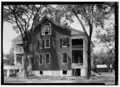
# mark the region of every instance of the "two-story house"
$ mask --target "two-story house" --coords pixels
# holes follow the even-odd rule
[[[62,26],[50,20],[49,18],[45,17],[44,17],[32,33],[32,37],[29,49],[30,51],[32,67],[32,73],[38,76],[86,76],[87,74],[87,60],[88,56],[87,55],[87,39],[84,33],[84,32],[70,28]],[[17,38],[13,40],[14,45],[15,47],[14,51],[15,57],[15,63],[20,60],[22,65],[22,56],[24,52],[22,48],[22,44],[20,38],[20,36],[17,37]]]

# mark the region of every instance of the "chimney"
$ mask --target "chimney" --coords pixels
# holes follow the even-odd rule
[[[61,21],[60,23],[61,17],[61,12],[58,10],[56,10],[55,17],[55,23],[58,23],[56,24],[61,25]]]

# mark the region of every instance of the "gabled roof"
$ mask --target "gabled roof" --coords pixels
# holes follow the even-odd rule
[[[15,42],[20,40],[21,39],[21,35],[19,35],[13,39],[12,42]]]
[[[51,19],[46,16],[44,16],[41,20],[39,24],[43,24],[41,23],[45,20],[48,20],[50,22],[54,25],[61,28],[62,29],[66,30],[70,30],[71,31],[71,35],[81,35],[85,36],[85,33],[82,31],[69,27],[60,25],[55,22],[51,20],[49,20]]]
[[[71,31],[71,35],[78,35],[85,36],[85,33],[84,32],[70,27],[64,26],[62,26],[51,20],[49,20],[51,19],[46,16],[44,16],[39,23],[38,26],[43,23],[44,20],[47,20],[54,25],[62,29],[67,31]],[[17,37],[12,40],[12,42],[15,42],[20,40],[21,39],[21,35],[18,35]],[[35,28],[36,30],[37,25]]]

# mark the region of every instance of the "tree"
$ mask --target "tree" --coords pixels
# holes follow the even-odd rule
[[[91,64],[91,39],[94,25],[103,27],[104,23],[103,22],[104,19],[108,18],[109,14],[112,14],[110,13],[114,12],[114,3],[104,3],[100,4],[90,4],[68,5],[70,4],[64,5],[59,5],[57,8],[57,9],[52,8],[51,5],[44,5],[46,6],[41,5],[37,6],[39,5],[5,5],[3,9],[3,19],[8,22],[13,23],[15,23],[15,27],[14,28],[16,31],[18,28],[21,34],[22,40],[24,45],[23,46],[25,52],[24,55],[26,60],[27,58],[29,44],[31,40],[31,32],[33,31],[39,20],[44,14],[48,14],[48,12],[51,16],[51,20],[54,20],[55,17],[58,12],[60,11],[61,14],[60,15],[61,17],[65,17],[67,21],[68,20],[72,22],[73,22],[72,18],[71,18],[73,15],[76,16],[79,21],[80,25],[81,24],[84,31],[87,37],[88,41],[88,74],[88,78],[90,77],[91,69],[90,62]],[[88,25],[89,27],[89,35],[87,32],[85,26]],[[46,12],[44,13],[41,12],[43,8],[47,9],[43,12]],[[81,17],[81,18],[78,16],[80,13]],[[83,22],[84,20],[84,24]]]
[[[111,64],[113,66],[114,60],[114,56],[109,54],[110,53],[101,51],[100,54],[94,54],[93,58],[94,60],[93,59],[94,63],[94,66],[101,64],[103,64],[107,65],[108,71],[111,71],[111,66],[110,68]],[[96,68],[95,66],[94,69]],[[113,67],[113,68],[114,68],[115,67]]]
[[[107,54],[107,56],[105,56],[105,59],[109,69],[111,63],[112,65],[113,66],[114,66],[115,56],[115,29],[114,24],[111,24],[111,26],[103,30],[105,30],[105,33],[101,33],[100,31],[97,31],[97,38],[100,40],[97,42],[103,45],[108,49]],[[114,68],[115,67],[113,67],[113,68]]]
[[[47,15],[52,21],[59,15],[56,14],[60,13],[58,11],[60,10],[57,10],[50,5],[23,5],[19,4],[21,5],[4,5],[3,8],[3,21],[6,21],[14,25],[13,28],[16,32],[20,32],[20,35],[22,39],[23,47],[24,51],[23,66],[24,70],[23,68],[23,77],[27,78],[28,75],[27,70],[28,65],[31,65],[30,62],[31,64],[30,60],[31,61],[29,57],[28,58],[29,52],[29,46],[31,42],[31,39],[32,31],[34,31],[35,27],[39,24],[40,20],[44,17],[43,16]],[[29,61],[29,64],[27,64],[26,60],[27,61]],[[59,16],[62,15],[61,13]]]
[[[74,16],[72,15],[76,16],[76,17],[81,25],[84,31],[86,36],[87,36],[88,42],[88,53],[87,51],[88,55],[88,61],[87,59],[88,65],[88,69],[87,78],[90,78],[91,72],[91,42],[92,42],[91,40],[94,26],[99,27],[105,28],[104,27],[104,20],[109,18],[110,15],[114,12],[115,4],[111,2],[112,3],[92,4],[83,4],[75,5],[77,4],[71,5],[64,5],[60,7],[64,7],[63,6],[65,7],[65,14],[66,12],[68,13],[69,11],[70,15]],[[87,33],[87,30],[85,26],[89,26],[89,33]],[[82,17],[77,16],[79,15]]]
[[[100,31],[97,31],[97,38],[99,39],[98,43],[100,43],[106,47],[107,47],[109,55],[110,54],[115,55],[115,51],[114,53],[115,47],[115,31],[114,24],[112,27],[104,29],[105,31],[105,33],[101,33]]]
[[[41,5],[4,5],[3,8],[3,21],[6,21],[14,25],[13,29],[17,32],[21,32],[20,33],[22,40],[24,52],[23,64],[23,68],[24,68],[22,72],[23,72],[23,77],[27,78],[25,77],[29,76],[27,74],[27,69],[26,69],[28,65],[26,65],[25,60],[29,59],[27,60],[31,61],[30,60],[28,57],[28,53],[29,55],[28,51],[29,45],[31,41],[31,36],[32,32],[35,28],[44,14],[44,13],[41,12],[42,10],[45,6]],[[31,65],[30,63],[29,65]]]

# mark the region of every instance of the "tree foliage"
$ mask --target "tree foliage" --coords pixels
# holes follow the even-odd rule
[[[3,20],[13,24],[14,25],[13,29],[14,27],[14,30],[18,32],[19,31],[21,36],[23,45],[24,53],[24,60],[23,58],[24,62],[23,67],[25,71],[24,76],[25,78],[27,74],[26,69],[27,71],[26,67],[28,67],[24,65],[26,64],[25,62],[27,61],[25,61],[28,57],[27,58],[29,45],[31,42],[31,34],[34,29],[37,25],[38,22],[39,24],[39,21],[43,14],[41,11],[43,7],[46,7],[42,5],[4,5],[3,8]]]
[[[101,45],[102,43],[106,48],[107,46],[107,48],[109,52],[109,54],[113,54],[114,56],[115,52],[115,30],[114,25],[113,27],[107,28],[105,29],[105,33],[101,33],[100,31],[97,31],[97,38],[100,40],[98,41]]]
[[[28,51],[26,50],[29,46],[30,41],[30,32],[28,35],[28,31],[33,31],[35,27],[40,20],[43,16],[49,14],[51,20],[54,20],[57,13],[60,13],[60,18],[64,17],[66,19],[64,20],[69,20],[70,22],[74,22],[72,18],[74,16],[76,16],[79,21],[80,25],[81,24],[84,31],[88,39],[88,56],[89,56],[88,60],[89,66],[88,66],[90,69],[90,63],[91,55],[90,57],[91,51],[91,39],[93,31],[93,26],[99,26],[104,27],[104,20],[108,18],[111,13],[114,12],[114,3],[103,3],[101,4],[67,4],[63,4],[59,5],[55,8],[53,8],[50,4],[46,5],[4,5],[3,8],[3,17],[4,21],[6,21],[14,24],[14,29],[16,30],[18,29],[20,31],[22,39],[23,39],[24,46],[23,47],[25,51],[26,49],[25,53],[26,52]],[[89,26],[89,33],[87,33],[85,26]],[[79,14],[80,16],[80,17],[78,16]],[[89,69],[88,69],[89,71],[91,70]]]
[[[88,62],[88,67],[87,71],[88,69],[88,73],[87,77],[88,76],[87,78],[89,78],[91,73],[91,42],[92,42],[91,40],[94,26],[99,27],[97,26],[104,28],[104,24],[105,26],[104,21],[105,19],[109,19],[109,17],[113,12],[114,14],[115,4],[116,3],[103,3],[101,4],[82,4],[76,5],[72,4],[74,5],[69,5],[66,7],[68,11],[69,11],[74,15],[75,15],[82,27],[87,37],[88,41],[88,57],[87,64]],[[87,29],[85,28],[86,24],[89,28],[89,33],[87,33]],[[79,15],[82,17],[77,16]]]

